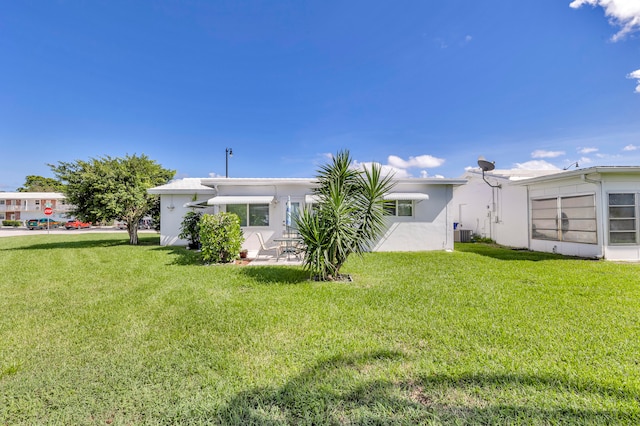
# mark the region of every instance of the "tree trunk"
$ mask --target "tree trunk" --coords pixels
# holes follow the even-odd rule
[[[138,231],[137,220],[136,222],[130,223],[127,224],[128,231],[130,240],[130,245],[137,245],[138,243]]]

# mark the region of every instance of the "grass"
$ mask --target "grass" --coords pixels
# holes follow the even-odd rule
[[[158,237],[141,235],[141,245],[133,248],[122,235],[81,234],[0,238],[0,397],[0,424],[617,424],[640,424],[640,285],[640,265],[571,259],[555,255],[513,251],[476,244],[460,244],[454,253],[376,253],[350,260],[343,270],[354,276],[354,283],[321,283],[308,281],[306,273],[295,267],[200,266],[191,251],[158,246]]]

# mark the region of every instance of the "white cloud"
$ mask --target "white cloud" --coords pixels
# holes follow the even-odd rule
[[[406,160],[394,155],[390,155],[387,161],[389,165],[398,168],[402,169],[415,168],[432,168],[441,166],[445,161],[444,159],[434,157],[430,155],[422,155],[415,157],[410,157]]]
[[[465,42],[469,43],[474,38],[470,35],[467,35],[465,38]]]
[[[636,146],[632,144],[629,144],[623,148],[623,151],[634,151],[639,149],[640,147]]]
[[[572,8],[577,9],[584,5],[590,5],[594,7],[601,6],[604,10],[606,15],[609,19],[610,24],[621,28],[617,33],[612,36],[611,40],[615,42],[622,39],[633,32],[640,30],[640,2],[637,0],[574,0],[568,5]]]
[[[579,164],[587,164],[592,163],[592,160],[590,158],[586,157],[581,157],[578,161]]]
[[[554,165],[543,160],[533,160],[523,163],[516,163],[515,166],[516,169],[525,170],[559,170],[559,168]]]
[[[565,151],[552,151],[540,150],[536,150],[531,153],[531,157],[534,158],[553,158],[565,155]]]
[[[406,170],[402,168],[398,168],[391,165],[383,165],[379,163],[373,162],[360,162],[354,159],[353,163],[353,167],[360,169],[370,169],[374,163],[381,166],[381,171],[382,175],[392,175],[396,178],[407,178],[412,176]]]
[[[592,147],[584,147],[586,148],[582,148],[578,149],[578,153],[583,154],[587,154],[591,153],[596,152],[600,149]]]
[[[422,155],[414,157],[410,157],[406,160],[394,155],[390,155],[387,160],[387,164],[383,164],[371,162],[360,162],[355,159],[353,163],[354,167],[359,169],[370,168],[372,164],[377,164],[381,166],[383,174],[393,174],[397,178],[408,178],[414,176],[407,170],[413,168],[422,168],[422,169],[438,167],[442,165],[445,161],[444,159],[434,157],[430,155]],[[421,170],[419,174],[423,178],[428,176],[428,172],[425,170]]]
[[[627,75],[627,78],[637,80],[637,85],[635,89],[635,93],[640,93],[640,69],[634,71]]]

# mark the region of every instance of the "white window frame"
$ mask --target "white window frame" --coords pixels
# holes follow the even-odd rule
[[[607,193],[607,213],[608,241],[609,245],[623,246],[626,245],[637,245],[639,240],[640,225],[639,221],[640,205],[640,193],[631,191],[612,191]],[[612,195],[634,195],[634,204],[616,204],[612,205],[610,197]],[[621,217],[611,218],[611,208],[633,208],[634,217]],[[624,220],[628,221],[633,220],[634,224],[634,230],[613,230],[611,226],[612,222],[622,221]],[[612,234],[619,234],[625,233],[629,234],[634,233],[634,241],[626,242],[613,242],[611,238]]]
[[[270,204],[250,204],[240,203],[238,204],[230,204],[225,206],[225,210],[229,213],[229,206],[245,206],[245,214],[246,222],[243,226],[242,221],[242,216],[240,219],[241,227],[266,227],[270,226],[271,217],[270,210]],[[257,207],[256,206],[267,207],[267,224],[253,225],[250,223],[251,213],[251,207]]]
[[[394,217],[414,217],[415,211],[415,204],[413,200],[384,200],[383,208],[385,216]],[[403,215],[399,214],[400,212],[400,205],[410,206],[411,214],[407,215]],[[392,203],[393,203],[393,207],[390,207]]]

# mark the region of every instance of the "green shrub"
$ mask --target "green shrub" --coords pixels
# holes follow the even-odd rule
[[[199,222],[202,216],[201,212],[189,211],[191,212],[186,213],[181,224],[179,238],[189,240],[189,248],[194,249],[200,249],[200,226]]]
[[[238,257],[244,238],[240,225],[240,220],[237,214],[222,212],[214,215],[204,214],[200,219],[199,224],[200,238],[202,258],[205,263],[226,263]]]
[[[473,234],[471,238],[471,243],[476,243],[495,244],[494,240],[488,237],[484,237],[478,234]]]
[[[21,222],[17,220],[3,220],[2,222],[2,226],[6,226],[19,227],[21,224]]]

